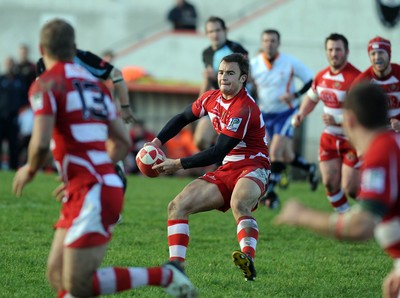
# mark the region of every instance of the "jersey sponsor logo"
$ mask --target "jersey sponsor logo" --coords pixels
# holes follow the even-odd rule
[[[37,93],[32,96],[31,103],[33,111],[35,111],[39,110],[43,108],[43,94],[41,93]]]
[[[334,108],[338,107],[339,103],[339,99],[338,99],[336,94],[333,92],[329,90],[322,90],[319,95],[320,99],[324,102],[325,106],[328,107]]]
[[[384,192],[385,188],[385,170],[382,168],[370,168],[372,169],[368,169],[364,170],[362,175],[361,182],[361,190],[364,192],[372,192],[377,193],[379,194]]]
[[[231,118],[229,121],[227,128],[229,130],[234,132],[238,132],[237,131],[242,121],[242,118]]]

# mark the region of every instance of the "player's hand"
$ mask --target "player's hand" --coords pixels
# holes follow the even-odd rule
[[[61,184],[57,186],[55,190],[54,190],[52,194],[56,201],[61,202],[65,196],[66,194],[66,190],[65,192],[66,187],[64,183],[62,182]]]
[[[294,128],[298,128],[300,126],[304,119],[303,115],[299,114],[296,114],[292,117],[291,124]]]
[[[400,287],[400,276],[397,270],[393,269],[386,277],[384,281],[382,286],[383,296],[385,298],[395,298],[399,297]]]
[[[17,171],[14,177],[13,182],[12,189],[14,194],[18,197],[20,197],[25,186],[27,184],[32,180],[34,176],[31,173],[29,165],[26,164]]]
[[[396,119],[392,118],[391,120],[390,118],[390,121],[392,129],[396,131],[396,132],[400,132],[400,121]]]
[[[323,122],[326,126],[333,125],[337,125],[337,124],[334,117],[332,115],[324,113],[323,115],[322,113],[322,118]]]
[[[297,225],[298,221],[298,219],[301,213],[306,207],[296,200],[292,199],[285,203],[282,209],[275,219],[274,218],[274,223],[279,225],[283,224],[292,225]]]
[[[292,103],[293,99],[295,99],[294,95],[291,93],[287,93],[285,94],[281,96],[280,95],[280,100],[285,103],[290,107],[288,108],[293,108]]]
[[[147,142],[142,146],[144,147],[148,145],[150,145],[160,148],[162,145],[161,141],[158,138],[154,138],[151,142]]]
[[[121,108],[121,116],[125,123],[132,123],[136,121],[136,120],[130,107],[125,107],[127,108]]]
[[[160,173],[167,174],[172,174],[179,170],[183,168],[181,164],[181,163],[180,159],[166,159],[165,161],[159,164],[153,166],[152,169],[153,169]]]

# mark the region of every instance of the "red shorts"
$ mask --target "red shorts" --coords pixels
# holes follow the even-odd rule
[[[227,163],[219,167],[216,171],[207,173],[200,178],[217,185],[223,197],[225,203],[223,207],[219,208],[218,210],[225,212],[230,209],[230,202],[232,193],[236,184],[240,178],[247,178],[252,180],[257,183],[261,191],[261,196],[264,195],[268,188],[269,177],[270,173],[270,167],[269,162],[265,159],[253,159],[251,160],[248,159],[240,161]]]
[[[357,156],[357,152],[350,143],[349,141],[342,137],[337,136],[324,132],[323,132],[320,139],[319,160],[322,161],[328,161],[334,159],[338,159],[336,158],[342,159],[343,164],[345,164],[350,167],[354,168],[358,168],[360,166],[360,162]]]
[[[68,190],[68,199],[63,203],[59,220],[55,225],[56,228],[64,228],[68,230],[64,241],[65,246],[76,248],[82,248],[96,246],[104,244],[110,240],[113,226],[117,222],[123,206],[123,188],[107,186],[99,183],[82,185],[74,190]]]

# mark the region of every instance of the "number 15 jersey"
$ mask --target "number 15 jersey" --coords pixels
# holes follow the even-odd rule
[[[114,167],[111,160],[106,151],[105,142],[108,137],[108,130],[109,122],[117,117],[116,107],[112,101],[111,96],[107,88],[85,69],[76,64],[60,62],[41,75],[32,85],[29,92],[30,102],[35,116],[42,115],[53,115],[55,119],[55,124],[52,134],[52,142],[51,147],[57,167],[65,182],[76,186],[89,183],[103,183],[110,186],[116,186]]]

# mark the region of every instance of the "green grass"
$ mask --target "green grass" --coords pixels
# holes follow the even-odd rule
[[[199,290],[201,297],[380,297],[382,280],[392,266],[390,260],[374,241],[361,244],[342,243],[315,235],[308,231],[287,227],[273,226],[272,221],[277,212],[260,207],[254,214],[257,219],[260,231],[256,260],[258,276],[256,282],[245,282],[239,270],[233,266],[230,257],[233,250],[239,249],[236,237],[236,225],[230,211],[223,213],[215,211],[190,216],[190,242],[188,251],[186,272]],[[51,193],[57,185],[54,175],[39,174],[33,183],[27,186],[23,196],[18,199],[11,194],[11,184],[13,173],[0,171],[0,297],[55,297],[45,278],[46,261],[53,234],[52,225],[58,217],[59,204],[52,199]],[[160,178],[152,179],[134,176],[129,179],[122,224],[117,226],[107,255],[102,266],[154,266],[164,263],[168,258],[168,249],[166,235],[166,209],[168,202],[191,180],[183,178]],[[327,211],[331,210],[326,200],[321,185],[315,193],[309,192],[307,183],[292,183],[287,191],[279,191],[283,201],[292,196],[298,196],[308,205]],[[107,297],[168,297],[161,289],[154,287],[147,287]]]

